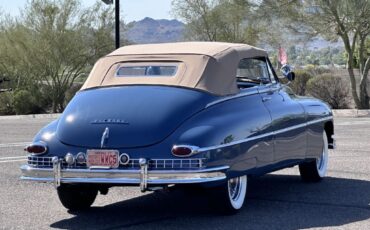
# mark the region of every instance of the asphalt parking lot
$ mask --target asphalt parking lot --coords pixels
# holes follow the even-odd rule
[[[138,229],[309,229],[370,229],[370,117],[365,118],[335,118],[335,133],[337,141],[337,149],[330,152],[330,158],[328,176],[325,180],[319,183],[309,184],[301,182],[297,167],[291,168],[250,180],[246,204],[238,214],[233,216],[222,216],[214,212],[205,201],[206,195],[180,191],[146,193],[142,194],[138,188],[112,188],[107,196],[99,195],[91,210],[79,213],[70,213],[60,204],[53,186],[49,184],[38,184],[19,180],[20,173],[19,166],[26,162],[23,147],[43,125],[49,122],[51,118],[0,119],[0,229],[47,229],[51,228],[66,229],[121,229],[125,228]]]

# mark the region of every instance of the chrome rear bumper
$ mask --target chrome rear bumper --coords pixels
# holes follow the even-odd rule
[[[61,183],[86,183],[109,184],[130,184],[139,185],[142,191],[145,191],[148,187],[148,185],[182,184],[201,183],[217,181],[226,179],[225,171],[230,167],[226,166],[191,170],[148,170],[148,164],[144,163],[140,165],[140,169],[125,170],[113,169],[77,169],[61,168],[62,161],[55,161],[53,164],[53,168],[39,168],[28,165],[21,166],[22,175],[20,179],[41,182],[53,182],[56,187],[60,186]]]

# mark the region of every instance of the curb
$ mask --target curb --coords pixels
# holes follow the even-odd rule
[[[57,119],[61,114],[59,113],[55,113],[57,114],[40,114],[22,115],[16,115],[4,116],[0,116],[0,120],[9,120],[22,119],[26,119],[49,118]]]
[[[350,109],[340,109],[336,110],[332,110],[334,118],[335,117],[370,117],[370,110],[366,110]]]

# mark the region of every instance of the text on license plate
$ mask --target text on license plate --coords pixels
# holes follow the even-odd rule
[[[87,150],[87,165],[88,167],[95,166],[107,167],[114,168],[118,168],[119,164],[119,152],[116,150]]]

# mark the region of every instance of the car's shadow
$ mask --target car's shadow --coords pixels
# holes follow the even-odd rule
[[[221,229],[258,229],[300,229],[304,228],[340,226],[346,224],[370,219],[370,181],[336,178],[329,177],[320,183],[303,183],[298,176],[274,175],[267,175],[262,177],[250,180],[248,195],[245,206],[238,214],[231,216],[218,215],[209,204],[206,193],[190,193],[179,190],[168,192],[158,192],[149,194],[136,198],[119,202],[102,207],[94,207],[85,212],[75,213],[73,217],[54,223],[49,227],[67,229],[120,229],[129,227],[137,229],[175,229],[183,228],[190,229],[198,228]]]

